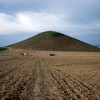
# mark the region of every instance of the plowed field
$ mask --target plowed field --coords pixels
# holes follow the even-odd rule
[[[34,53],[30,56],[23,56],[19,55],[9,56],[4,55],[0,56],[0,99],[3,100],[100,100],[100,53],[66,53],[62,53],[58,52],[55,56],[49,56],[49,51],[47,52]]]

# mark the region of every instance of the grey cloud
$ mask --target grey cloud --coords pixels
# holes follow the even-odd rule
[[[44,11],[58,13],[63,13],[67,16],[65,17],[72,17],[74,18],[75,16],[75,19],[80,17],[81,18],[87,20],[85,19],[92,20],[100,20],[100,8],[99,3],[100,5],[100,0],[91,0],[93,1],[89,0],[49,0],[51,1],[45,0],[8,0],[10,1],[6,0],[0,0],[0,9],[1,9],[0,11],[11,13],[15,13],[21,11]]]
[[[7,14],[7,13],[12,15],[12,16],[17,14],[15,13],[24,12],[24,11],[26,12],[30,11],[35,12],[45,12],[47,13],[45,14],[52,13],[60,17],[59,15],[64,15],[64,18],[61,18],[61,22],[64,22],[59,24],[62,24],[64,26],[63,28],[55,29],[57,31],[63,32],[69,35],[74,36],[79,39],[79,38],[90,43],[90,42],[93,43],[92,40],[94,37],[96,42],[95,44],[98,43],[100,44],[100,38],[99,40],[100,34],[100,0],[48,0],[50,1],[46,0],[0,0],[0,12],[3,12]],[[91,40],[90,38],[91,35]],[[96,39],[97,37],[97,41]]]

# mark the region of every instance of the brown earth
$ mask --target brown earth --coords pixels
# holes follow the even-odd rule
[[[11,50],[0,53],[0,99],[3,100],[100,100],[100,53],[92,52],[60,52],[54,51],[41,51],[15,50]],[[22,56],[18,53],[25,52],[29,53],[29,56]],[[49,56],[49,54],[55,54],[55,56]]]
[[[9,46],[17,49],[24,49],[35,50],[39,50],[54,51],[100,51],[100,49],[96,47],[81,41],[69,36],[63,34],[58,32],[52,31],[45,31],[47,32],[43,32],[36,35],[30,38],[15,44]]]

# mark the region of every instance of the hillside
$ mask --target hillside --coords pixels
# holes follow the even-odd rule
[[[45,50],[60,51],[96,51],[100,50],[96,47],[90,45],[81,41],[71,37],[57,32],[51,31],[45,31],[47,32],[43,32],[36,35],[30,38],[15,44],[11,45],[11,47],[15,48],[26,49],[41,50]]]

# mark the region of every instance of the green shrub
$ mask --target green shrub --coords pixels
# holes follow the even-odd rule
[[[6,50],[8,48],[0,47],[0,51]]]

